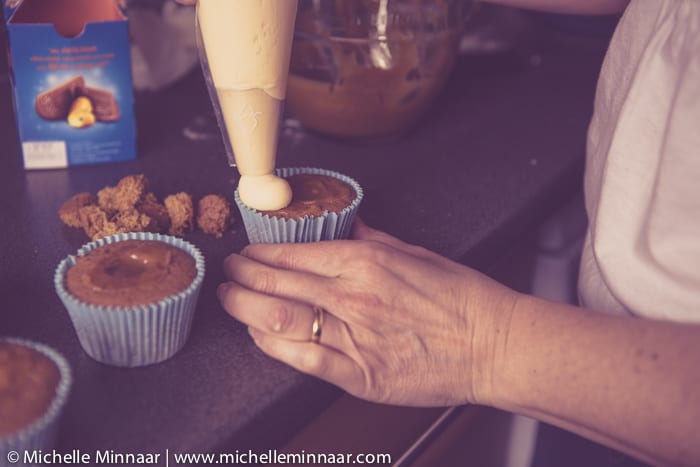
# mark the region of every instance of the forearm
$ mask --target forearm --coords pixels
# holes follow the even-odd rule
[[[697,423],[700,413],[700,326],[674,324],[655,321],[611,316],[554,303],[532,297],[522,297],[513,312],[507,332],[501,340],[493,343],[492,354],[493,369],[483,391],[489,400],[485,402],[504,409],[532,416],[560,426],[654,463],[677,465],[700,465],[700,446],[697,442]]]
[[[491,3],[523,8],[559,13],[574,14],[588,14],[592,15],[599,14],[612,14],[622,12],[630,0],[485,0]]]

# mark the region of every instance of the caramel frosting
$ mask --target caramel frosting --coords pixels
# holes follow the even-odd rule
[[[25,428],[38,419],[46,412],[55,396],[60,377],[59,369],[50,359],[40,352],[19,344],[8,342],[0,342],[0,438],[17,432]]]
[[[357,196],[352,186],[334,177],[316,174],[298,174],[286,178],[292,189],[293,196],[290,204],[284,208],[272,211],[261,211],[269,216],[293,219],[308,216],[320,216],[327,212],[339,212],[348,207]]]
[[[132,306],[154,302],[182,291],[190,285],[196,276],[195,261],[190,255],[178,248],[162,242],[149,240],[127,240],[100,247],[77,259],[76,265],[68,270],[66,281],[66,289],[79,299],[92,304],[110,306]]]
[[[283,179],[272,174],[257,176],[241,176],[238,187],[240,197],[245,204],[259,210],[276,210],[288,206],[292,199],[292,190],[288,183]]]

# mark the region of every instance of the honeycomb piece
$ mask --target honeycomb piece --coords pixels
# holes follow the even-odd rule
[[[128,175],[121,179],[115,187],[106,187],[99,191],[97,195],[99,206],[108,213],[113,214],[117,212],[133,209],[136,205],[142,201],[148,189],[148,181],[144,174]]]
[[[197,226],[206,233],[213,235],[217,238],[221,238],[231,221],[231,209],[230,205],[226,199],[219,195],[211,194],[204,197],[198,202],[197,215]]]
[[[64,202],[59,209],[58,214],[63,223],[70,227],[81,228],[82,224],[79,215],[79,209],[85,206],[95,205],[97,201],[94,195],[88,192],[82,192],[76,194]]]
[[[111,220],[106,212],[96,205],[88,205],[80,208],[78,212],[81,224],[87,236],[94,240],[111,235],[122,232],[116,223]]]
[[[170,195],[165,198],[164,203],[169,215],[171,223],[169,233],[173,235],[181,236],[188,232],[192,232],[194,225],[194,209],[191,195],[185,192],[181,192],[176,194]]]
[[[149,231],[160,233],[166,233],[170,230],[171,222],[168,211],[164,205],[158,201],[157,197],[152,193],[147,193],[142,202],[138,207],[138,210],[142,213],[150,217],[152,221],[152,225]]]

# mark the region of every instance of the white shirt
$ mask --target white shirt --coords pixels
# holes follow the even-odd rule
[[[700,322],[700,0],[632,0],[617,27],[604,62],[598,84],[593,117],[589,128],[585,180],[586,208],[589,219],[589,228],[582,259],[579,286],[582,304],[592,309],[659,319],[687,322]]]

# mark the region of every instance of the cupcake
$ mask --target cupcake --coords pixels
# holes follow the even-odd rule
[[[260,211],[252,208],[243,203],[237,189],[234,196],[235,201],[240,210],[247,234],[250,243],[296,243],[349,238],[352,223],[363,196],[363,191],[359,184],[351,178],[336,172],[315,168],[284,168],[276,170],[276,174],[286,179],[291,186],[293,195],[290,205],[282,209],[274,211]]]
[[[27,451],[50,449],[53,445],[60,417],[71,387],[71,372],[65,359],[55,351],[47,346],[23,339],[11,338],[0,338],[0,456],[0,465],[7,461],[13,464],[25,465],[21,457],[15,462],[10,457],[11,452],[16,451],[20,457]]]
[[[60,263],[55,273],[54,282],[57,293],[67,309],[83,349],[93,358],[100,362],[117,366],[135,367],[161,362],[175,354],[185,343],[189,334],[197,300],[205,272],[205,263],[201,252],[194,246],[179,238],[152,233],[140,232],[114,235],[89,243]]]

